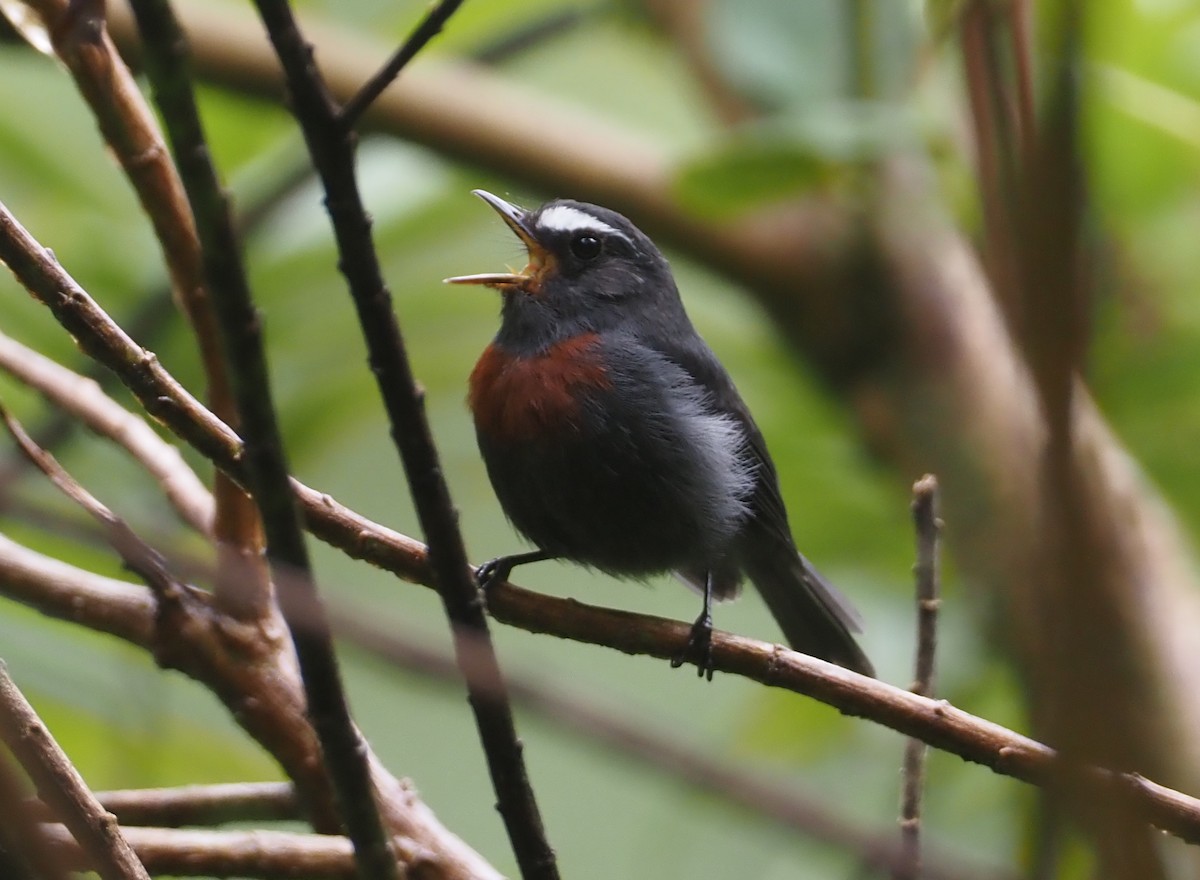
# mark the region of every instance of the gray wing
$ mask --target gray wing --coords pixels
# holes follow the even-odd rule
[[[851,634],[861,631],[861,616],[842,592],[825,580],[797,550],[791,532],[776,470],[761,432],[725,369],[698,335],[691,336],[658,341],[658,348],[708,391],[714,411],[728,413],[744,428],[746,441],[745,452],[757,475],[749,505],[751,513],[735,544],[736,564],[749,576],[763,597],[793,647],[872,676],[872,666]]]

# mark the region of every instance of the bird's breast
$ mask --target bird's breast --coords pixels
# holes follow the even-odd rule
[[[478,430],[494,441],[520,443],[541,439],[548,440],[579,428],[581,403],[589,394],[612,389],[611,381],[601,357],[597,333],[586,333],[554,344],[543,352],[526,356],[515,354],[493,343],[486,349],[473,370],[469,382],[469,403]]]

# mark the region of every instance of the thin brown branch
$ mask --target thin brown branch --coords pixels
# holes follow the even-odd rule
[[[236,822],[240,823],[297,820],[303,818],[294,787],[285,781],[259,783],[236,783],[184,786],[172,788],[134,789],[95,792],[95,796],[105,809],[115,815],[122,826],[145,826],[168,827],[221,825]],[[25,809],[37,822],[54,821],[45,804],[37,800],[25,802]]]
[[[67,67],[96,118],[99,129],[127,175],[156,232],[177,299],[193,328],[205,373],[209,404],[220,419],[231,425],[237,425],[237,415],[206,288],[199,239],[185,193],[154,116],[108,36],[105,3],[89,5],[82,15],[65,0],[33,0],[30,5],[36,9],[51,35],[56,54]],[[215,481],[216,514],[214,522],[221,576],[216,585],[217,604],[224,606],[227,597],[231,611],[261,607],[269,598],[267,577],[260,560],[261,542],[256,511],[243,490],[220,472]]]
[[[228,831],[188,830],[142,827],[129,827],[120,829],[148,870],[157,875],[212,877],[251,877],[260,880],[350,880],[356,875],[351,843],[344,837],[269,831]],[[75,861],[75,868],[83,867],[82,854],[64,827],[48,824],[43,830],[61,849],[64,856]],[[396,840],[394,845],[402,849],[403,841]]]
[[[85,855],[87,867],[95,871],[105,880],[149,880],[148,874],[122,835],[114,817],[107,813],[90,792],[81,776],[9,676],[6,666],[0,661],[0,735],[33,781],[41,798],[64,824]]]
[[[0,258],[28,291],[50,308],[64,328],[77,339],[82,350],[129,382],[148,414],[165,423],[187,424],[198,429],[182,439],[210,458],[221,458],[228,464],[242,459],[240,439],[227,424],[202,405],[163,368],[154,354],[135,343],[60,266],[52,253],[43,247],[21,226],[4,205],[0,203]],[[166,412],[179,408],[188,412],[185,419],[172,419]]]
[[[53,484],[97,521],[103,528],[108,541],[128,568],[143,578],[154,593],[161,613],[163,604],[176,603],[180,593],[186,589],[167,569],[161,556],[144,542],[124,521],[83,487],[49,454],[36,445],[4,405],[0,402],[0,420],[26,457],[51,480]]]
[[[914,681],[911,690],[916,694],[929,697],[933,696],[937,643],[937,622],[940,603],[939,573],[940,563],[940,536],[942,525],[939,515],[939,490],[937,477],[925,474],[913,487],[912,511],[917,538],[917,555],[915,567],[917,615],[917,645]]]
[[[162,651],[162,640],[157,636],[155,607],[148,589],[106,580],[21,547],[0,536],[0,592],[12,596],[13,582],[7,576],[8,568],[17,568],[17,598],[35,609],[127,638],[214,690],[236,720],[279,761],[302,793],[307,816],[320,829],[334,830],[327,779],[321,771],[317,741],[305,716],[303,694],[290,656],[282,651],[287,636],[280,621],[267,621],[251,626],[212,613],[199,598],[186,593],[176,616],[164,621],[170,653]],[[448,832],[415,793],[388,773],[369,753],[374,784],[379,789],[389,829],[406,844],[397,852],[410,868],[417,866],[431,878],[446,880],[494,880],[500,875],[456,836]]]
[[[5,596],[35,608],[44,614],[116,636],[140,647],[152,649],[155,637],[155,603],[151,593],[145,587],[87,572],[27,548],[0,534],[0,590]]]
[[[536,712],[545,722],[567,730],[585,741],[606,746],[650,771],[669,774],[685,784],[775,823],[790,831],[817,839],[854,855],[867,866],[887,871],[902,863],[904,852],[891,833],[882,833],[834,814],[822,798],[807,796],[771,780],[747,772],[718,757],[680,743],[679,736],[658,732],[627,718],[620,708],[582,699],[541,680],[535,674],[511,674],[507,682],[512,701],[522,710]],[[458,681],[460,670],[454,658],[393,621],[379,623],[365,615],[334,608],[331,613],[338,637],[392,664],[451,684]],[[922,867],[924,880],[963,878],[1000,880],[1009,876],[935,854],[927,858]],[[476,674],[472,664],[467,664],[468,674]]]
[[[363,113],[398,76],[405,67],[430,41],[440,33],[449,19],[461,5],[462,0],[440,0],[428,12],[411,34],[387,62],[340,110],[337,120],[345,131],[353,129]]]
[[[177,448],[166,442],[140,417],[130,412],[104,393],[97,382],[72,371],[14,340],[0,333],[0,368],[24,384],[34,389],[99,435],[108,438],[131,455],[161,487],[164,495],[184,521],[202,534],[211,535],[214,503],[211,494],[182,457]]]
[[[917,540],[916,580],[917,640],[914,681],[910,691],[921,696],[931,697],[933,693],[937,637],[937,621],[939,605],[939,541],[941,522],[938,516],[938,486],[936,476],[926,475],[914,484],[912,510]],[[915,880],[928,872],[922,862],[920,838],[922,797],[924,785],[927,748],[920,740],[910,738],[906,743],[902,768],[902,787],[900,820],[902,856],[893,875],[898,880]]]
[[[0,369],[44,396],[53,404],[100,436],[108,438],[134,458],[158,484],[166,498],[184,522],[202,534],[211,535],[214,503],[211,494],[174,446],[166,442],[140,417],[127,410],[105,394],[96,381],[74,372],[7,336],[0,334]]]

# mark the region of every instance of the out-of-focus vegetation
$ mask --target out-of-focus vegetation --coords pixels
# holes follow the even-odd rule
[[[624,124],[680,159],[676,193],[690,210],[717,217],[784,195],[843,191],[858,184],[858,163],[901,150],[933,156],[935,198],[972,235],[978,218],[956,46],[930,37],[919,4],[897,0],[714,0],[703,7],[711,63],[763,117],[731,133],[718,122],[680,52],[631,6],[588,5],[581,24],[502,61],[497,72]],[[1113,0],[1089,6],[1083,74],[1088,171],[1103,288],[1090,367],[1091,388],[1119,434],[1194,534],[1200,523],[1195,449],[1200,448],[1200,250],[1195,243],[1200,214],[1200,8],[1180,0]],[[671,256],[690,315],[738,381],[773,450],[799,546],[861,606],[868,623],[864,642],[885,680],[907,683],[912,654],[910,484],[919,474],[895,473],[866,452],[848,413],[783,345],[762,312],[741,291],[676,254]],[[441,278],[519,262],[519,245],[468,190],[482,186],[527,204],[568,193],[529,192],[407,143],[372,136],[363,143],[360,168],[385,265],[472,555],[477,562],[519,548],[488,487],[463,401],[467,374],[495,328],[498,300],[486,292],[444,288]],[[266,319],[276,393],[296,474],[362,513],[408,534],[420,535],[340,278],[318,190],[308,183],[266,213],[246,241],[253,288]],[[661,663],[501,629],[497,636],[505,668],[545,679],[682,740],[735,758],[818,796],[837,812],[887,826],[895,817],[902,737],[815,703],[721,676],[711,685]],[[128,647],[7,603],[0,605],[0,653],[94,788],[278,777],[278,769],[241,734],[212,696]],[[853,857],[764,825],[532,716],[519,718],[532,774],[565,877],[845,877],[853,874]],[[0,198],[112,315],[126,323],[165,286],[152,233],[66,76],[50,61],[11,39],[0,46]],[[349,654],[344,656],[356,718],[391,769],[410,778],[445,823],[509,874],[511,859],[462,693]],[[986,862],[1013,864],[1032,818],[1030,793],[1019,784],[935,752],[928,781],[927,838]],[[950,569],[945,587],[939,693],[967,710],[1020,730],[1027,727],[1009,666],[989,642],[986,608],[969,597]],[[209,87],[202,96],[214,154],[243,207],[261,198],[285,169],[306,163],[292,122],[281,108]],[[169,548],[182,538],[156,490],[115,451],[78,433],[55,452],[80,480],[145,534]],[[447,629],[435,595],[356,564],[314,542],[321,585],[331,595],[445,645]],[[27,473],[4,486],[3,532],[90,569],[121,575],[109,552],[74,541],[59,522],[79,519],[39,478]],[[547,563],[519,573],[524,585],[593,602],[691,619],[694,598],[667,578],[645,587]],[[431,53],[468,54],[568,4],[540,0],[470,0]],[[296,6],[388,45],[403,37],[425,3],[336,0]],[[6,276],[0,279],[2,330],[73,366],[85,363],[64,332]],[[138,337],[183,382],[199,382],[189,335],[172,319]],[[755,597],[718,609],[717,626],[773,640],[777,632]],[[0,394],[32,426],[47,415],[38,399],[4,379]],[[524,109],[530,139],[545,121],[532,105]],[[30,525],[29,507],[56,525]],[[1057,59],[1038,53],[1042,71]]]

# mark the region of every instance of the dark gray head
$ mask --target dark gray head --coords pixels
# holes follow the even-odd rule
[[[469,275],[446,279],[448,283],[480,284],[496,288],[504,295],[503,320],[499,340],[511,349],[536,350],[583,332],[642,327],[651,331],[682,318],[689,329],[668,264],[651,240],[620,213],[591,204],[561,198],[529,212],[480,189],[473,191],[496,210],[526,246],[529,260],[522,272]],[[670,324],[665,332],[681,331],[677,324]]]

